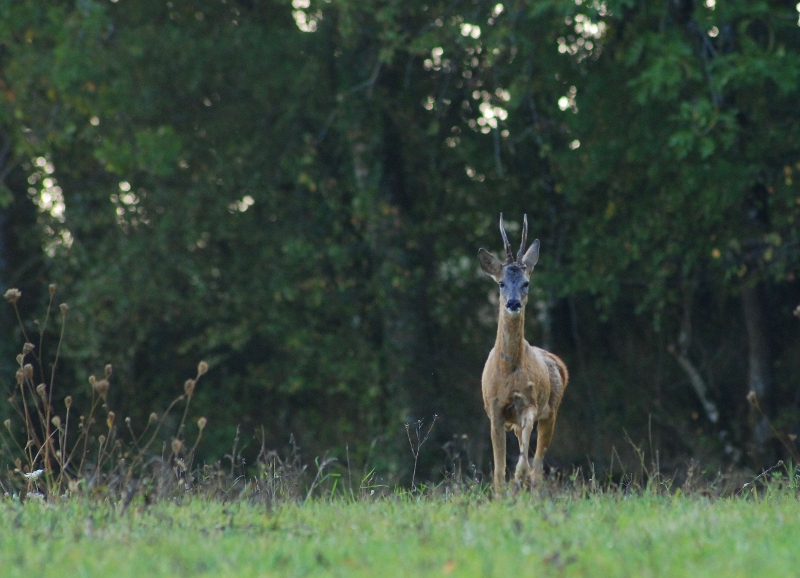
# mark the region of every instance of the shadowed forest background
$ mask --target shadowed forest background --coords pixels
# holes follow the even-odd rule
[[[605,473],[637,460],[627,439],[657,453],[662,468],[763,468],[788,457],[800,424],[800,275],[800,15],[794,1],[472,0],[298,0],[288,1],[0,0],[0,290],[21,289],[19,308],[30,333],[44,316],[51,281],[69,309],[54,393],[57,402],[70,393],[84,408],[91,398],[88,376],[114,364],[108,403],[140,429],[152,411],[163,411],[204,358],[211,370],[198,384],[191,413],[209,418],[200,451],[207,461],[222,458],[240,427],[245,445],[284,448],[292,435],[307,458],[327,454],[407,479],[413,462],[404,425],[424,419],[423,434],[438,415],[416,477],[436,480],[457,462],[489,473],[489,435],[480,395],[480,373],[496,332],[496,286],[478,270],[477,248],[501,251],[498,216],[502,210],[515,247],[523,213],[542,246],[528,307],[526,338],[563,358],[572,372],[547,463],[557,467],[581,466]],[[13,308],[4,303],[0,310],[0,417],[7,418],[22,337]],[[60,328],[52,323],[42,353],[51,360]],[[754,390],[769,422],[745,400]]]

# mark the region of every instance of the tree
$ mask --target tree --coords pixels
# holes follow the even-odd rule
[[[573,116],[575,130],[581,132],[581,176],[569,183],[580,203],[593,202],[593,216],[583,222],[582,237],[573,246],[577,277],[574,286],[592,289],[606,301],[632,289],[639,296],[638,310],[650,312],[659,326],[682,338],[687,346],[698,296],[741,294],[748,353],[748,387],[769,401],[774,395],[762,289],[764,283],[794,285],[798,264],[796,221],[799,213],[791,178],[796,157],[798,125],[788,113],[798,90],[797,25],[787,8],[777,3],[728,3],[718,6],[708,2],[609,6],[608,34],[598,58],[586,58],[586,81],[577,87],[579,114]],[[724,397],[735,400],[727,409],[729,421],[745,403],[742,384],[730,382]],[[763,422],[755,428],[752,439],[756,453],[767,454],[768,430]],[[611,87],[620,88],[620,94],[598,95]],[[685,347],[679,358],[688,363]],[[592,191],[593,200],[579,192]]]
[[[48,265],[72,306],[66,353],[76,383],[108,361],[116,366],[111,402],[137,424],[174,396],[201,356],[212,364],[208,380],[198,388],[193,411],[209,414],[209,455],[222,455],[240,422],[250,431],[264,425],[268,444],[280,445],[294,432],[312,455],[347,444],[356,458],[378,460],[386,470],[403,468],[404,423],[436,414],[439,444],[462,432],[484,441],[478,379],[496,327],[490,289],[477,273],[476,249],[498,247],[497,216],[503,210],[512,234],[526,212],[543,249],[527,334],[564,356],[573,373],[560,421],[563,461],[603,461],[623,430],[646,433],[650,414],[683,445],[663,450],[675,457],[702,451],[693,434],[694,414],[720,418],[704,427],[705,441],[726,431],[730,442],[770,457],[766,436],[745,432],[747,387],[757,387],[771,418],[791,395],[786,384],[799,368],[788,359],[792,341],[775,339],[768,331],[797,295],[798,243],[793,175],[797,164],[797,123],[792,113],[798,90],[796,14],[780,4],[546,0],[537,2],[414,2],[230,1],[213,5],[189,1],[159,4],[87,2],[0,2],[0,127],[15,167],[13,209],[37,218],[36,249],[25,254]],[[439,474],[440,457],[421,458],[431,477]]]

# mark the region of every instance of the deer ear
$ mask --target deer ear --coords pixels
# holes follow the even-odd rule
[[[522,262],[526,267],[528,271],[532,271],[535,265],[537,264],[539,256],[539,251],[540,243],[538,239],[536,239],[531,246],[527,251],[522,258]]]
[[[485,249],[481,248],[478,254],[480,265],[482,270],[489,275],[497,282],[502,274],[503,263],[495,256]]]

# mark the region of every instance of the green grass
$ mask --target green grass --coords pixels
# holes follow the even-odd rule
[[[30,500],[23,504],[8,499],[0,503],[0,575],[7,577],[57,576],[62,577],[97,576],[127,577],[228,576],[421,576],[714,576],[789,576],[798,574],[800,534],[800,504],[794,491],[777,491],[757,499],[686,497],[601,493],[580,499],[564,494],[543,498],[527,496],[494,501],[479,497],[397,497],[348,501],[312,501],[304,505],[286,504],[272,509],[243,500],[226,504],[197,498],[180,505],[167,500],[147,507],[133,505],[121,515],[114,506],[77,499],[56,505]]]

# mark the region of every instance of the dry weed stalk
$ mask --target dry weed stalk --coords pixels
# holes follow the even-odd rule
[[[795,464],[800,464],[800,453],[797,448],[795,442],[797,438],[793,439],[790,433],[787,437],[776,429],[771,421],[762,409],[756,392],[751,390],[746,397],[749,404],[755,409],[768,425],[772,433],[775,437],[785,448],[791,457]],[[797,309],[800,310],[800,305]]]
[[[410,425],[406,423],[405,427],[413,458],[414,458],[414,463],[412,475],[411,487],[412,491],[416,491],[416,473],[419,455],[421,447],[427,440],[439,416],[434,413],[433,420],[424,436],[422,434],[423,419],[418,420],[415,425],[415,442],[412,441]]]
[[[21,430],[24,443],[20,442],[12,418],[4,421],[5,434],[0,430],[0,457],[5,456],[14,464],[12,476],[1,488],[7,493],[15,487],[20,487],[21,496],[37,490],[50,499],[62,496],[64,491],[71,493],[94,488],[131,487],[134,478],[151,481],[167,470],[156,465],[160,459],[149,449],[156,440],[171,410],[181,401],[185,401],[183,415],[176,433],[172,461],[172,475],[183,480],[184,487],[192,487],[191,467],[207,421],[204,416],[197,420],[198,433],[192,444],[186,442],[184,432],[190,403],[199,379],[208,372],[208,364],[202,360],[198,365],[196,376],[184,383],[184,393],[174,399],[160,419],[154,412],[140,436],[135,436],[130,417],[124,420],[131,441],[125,443],[119,438],[116,414],[108,405],[113,369],[111,364],[105,365],[102,377],[90,376],[91,400],[88,416],[80,415],[77,425],[74,424],[72,396],[68,395],[63,399],[65,412],[62,419],[53,403],[56,386],[56,370],[64,338],[68,306],[65,302],[59,305],[60,325],[54,357],[49,373],[45,370],[45,341],[57,288],[56,283],[48,286],[49,298],[44,324],[38,324],[39,338],[37,347],[30,339],[17,304],[23,293],[14,287],[6,291],[4,297],[14,309],[24,342],[21,351],[17,356],[16,386],[9,398],[10,404],[24,425]],[[101,407],[105,412],[105,419],[98,423],[97,415]],[[140,443],[147,433],[150,437],[144,445]]]

